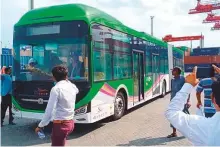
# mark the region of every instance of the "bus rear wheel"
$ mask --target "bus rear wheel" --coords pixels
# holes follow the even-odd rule
[[[121,118],[124,114],[125,110],[125,97],[123,93],[119,92],[116,97],[115,99],[114,108],[114,114],[112,118],[114,119],[112,120],[117,120]]]

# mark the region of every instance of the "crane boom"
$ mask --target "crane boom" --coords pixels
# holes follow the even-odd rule
[[[211,13],[210,14],[209,13],[207,17],[204,21],[203,19],[203,23],[211,23],[220,21],[220,16],[216,16],[215,14]]]
[[[167,35],[162,39],[166,42],[170,42],[181,41],[196,40],[200,40],[204,39],[204,36],[203,35],[195,36],[190,36],[178,37],[174,37],[171,35]]]
[[[194,9],[190,9],[188,14],[192,14],[203,13],[212,12],[210,11],[215,10],[220,9],[220,3],[219,2],[211,4],[207,3],[208,4],[201,4],[201,0],[197,0],[198,2],[197,1],[197,5]]]
[[[220,9],[220,0],[216,0],[212,1],[210,0],[206,0],[206,2],[205,4],[203,0],[203,3],[201,2],[202,0],[197,0],[197,5],[194,9],[190,9],[189,14],[193,14],[202,13],[211,12],[210,14],[209,13],[205,20],[203,20],[203,23],[215,23],[215,24],[211,29],[212,31],[216,30],[220,30],[220,16],[216,16],[214,13],[213,15],[212,10],[215,10]],[[201,40],[202,42],[202,39]]]
[[[220,30],[220,21],[218,22],[214,23],[216,24],[211,28],[212,31],[216,30]]]

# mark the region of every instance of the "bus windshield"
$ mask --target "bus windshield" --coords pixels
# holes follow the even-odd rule
[[[77,29],[77,33],[71,33],[64,32],[62,35],[62,25],[60,25],[60,29],[58,32],[57,27],[55,31],[51,30],[46,30],[50,28],[43,26],[42,29],[39,26],[35,31],[33,28],[27,27],[26,36],[20,37],[23,35],[16,34],[14,40],[15,58],[15,62],[14,67],[16,80],[23,81],[27,81],[52,80],[52,76],[51,71],[54,66],[59,65],[63,65],[67,67],[69,72],[67,77],[71,80],[88,80],[88,51],[87,34],[81,34],[80,28]],[[61,35],[58,35],[59,31]],[[77,28],[80,23],[76,26]],[[72,27],[68,29],[72,29],[73,25]]]

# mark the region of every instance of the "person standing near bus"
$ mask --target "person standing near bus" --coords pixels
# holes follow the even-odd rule
[[[200,108],[202,106],[201,95],[204,90],[204,111],[205,117],[212,117],[216,112],[215,108],[212,102],[211,97],[212,90],[211,88],[213,81],[213,79],[211,78],[205,78],[201,80],[198,85],[196,90],[197,104],[197,108]]]
[[[35,130],[36,134],[38,132],[44,127],[48,125],[52,118],[54,118],[53,123],[52,135],[51,138],[52,142],[52,146],[65,146],[67,136],[72,132],[74,128],[74,124],[73,120],[74,114],[76,94],[78,94],[79,91],[77,87],[67,79],[68,71],[66,67],[62,66],[57,66],[52,69],[52,74],[56,84],[51,90],[49,99],[45,112],[44,116],[42,120],[39,124],[37,128]]]
[[[14,125],[16,124],[12,121],[14,120],[12,110],[12,98],[11,94],[12,90],[12,84],[11,71],[11,67],[6,67],[4,72],[6,73],[4,74],[2,74],[1,77],[1,89],[2,87],[1,92],[2,99],[1,106],[1,126],[3,126],[3,124],[6,112],[8,107],[9,107],[9,123],[10,125]]]
[[[216,77],[211,77],[209,78],[205,78],[200,81],[198,85],[196,90],[197,104],[197,108],[200,108],[202,105],[201,98],[201,94],[204,90],[204,111],[205,117],[212,117],[216,112],[216,110],[213,103],[212,104],[211,95],[212,91],[211,87],[213,83],[216,79]],[[216,64],[211,64],[214,65]]]
[[[174,78],[172,79],[171,84],[171,100],[175,97],[177,92],[181,89],[185,82],[185,78],[182,76],[181,75],[182,70],[178,67],[176,67],[172,70],[172,74]],[[172,134],[168,135],[167,138],[177,137],[177,132],[176,127],[175,129],[171,123],[171,128],[172,126],[173,130]],[[183,111],[185,113],[189,113],[188,109],[190,105],[189,102],[189,97],[186,105],[185,103],[185,105]]]

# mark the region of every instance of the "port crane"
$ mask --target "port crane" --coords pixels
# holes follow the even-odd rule
[[[211,29],[212,31],[216,30],[220,30],[220,20],[218,23],[217,21]]]
[[[191,49],[192,47],[192,41],[195,40],[200,40],[200,46],[203,47],[204,43],[204,36],[203,35],[193,36],[186,36],[178,37],[174,37],[171,35],[167,35],[163,38],[161,39],[166,42],[170,42],[185,41],[191,41]]]
[[[203,35],[195,36],[190,36],[178,37],[174,37],[171,35],[166,35],[163,39],[163,41],[168,42],[182,41],[186,41],[199,40],[203,40],[204,38],[204,36]]]
[[[211,29],[212,31],[216,30],[220,30],[220,16],[216,16],[215,14],[211,13],[210,14],[209,13],[207,17],[204,21],[203,19],[203,23],[215,23],[213,27]]]
[[[220,20],[220,16],[217,16],[217,15],[213,13],[209,13],[205,20],[203,20],[203,23],[208,23],[219,22]]]
[[[190,9],[189,12],[189,14],[207,13],[208,13],[208,15],[204,21],[203,19],[203,23],[215,23],[213,27],[211,29],[212,31],[216,30],[220,30],[220,16],[215,15],[217,14],[212,13],[213,10],[217,10],[219,9],[220,11],[220,0],[206,0],[206,2],[201,2],[201,0],[197,0],[197,5],[194,9]]]
[[[212,10],[216,10],[220,9],[220,1],[213,1],[215,2],[211,1],[213,2],[207,1],[206,3],[202,3],[201,0],[197,0],[197,6],[195,8],[191,9],[190,9],[188,14],[194,14],[203,13],[212,12]]]

